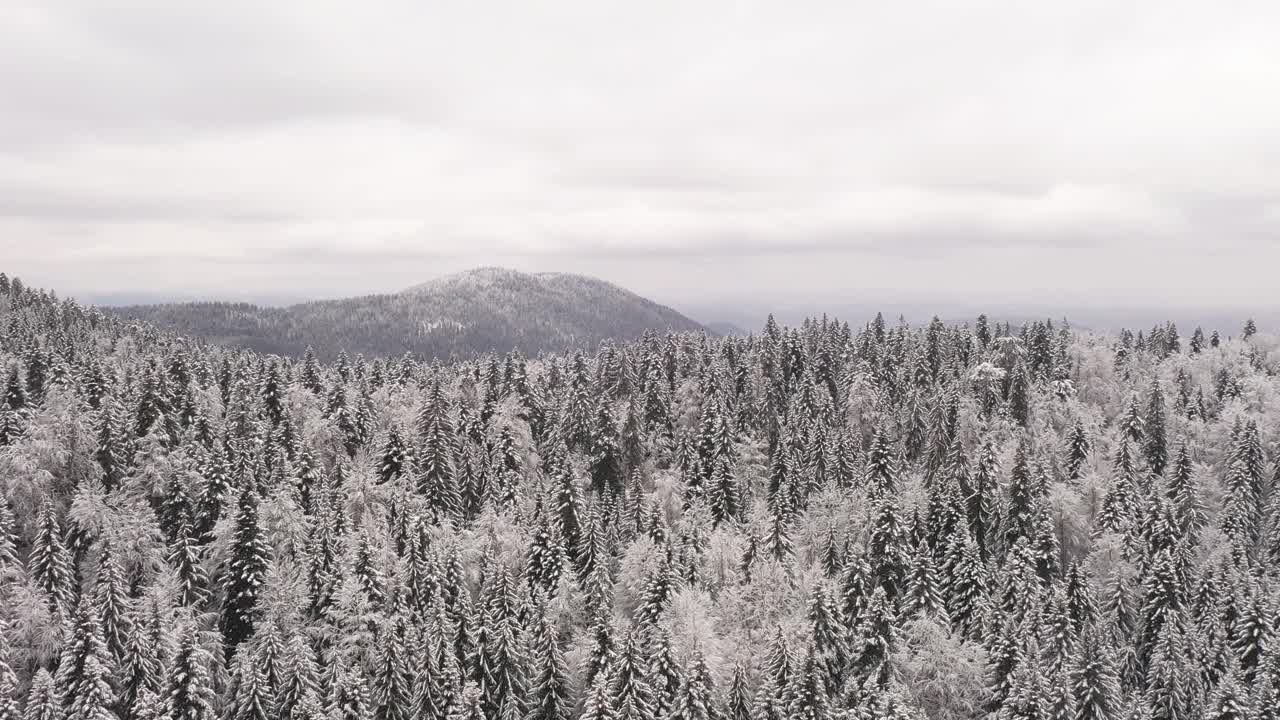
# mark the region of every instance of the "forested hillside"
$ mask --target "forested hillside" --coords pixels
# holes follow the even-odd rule
[[[399,293],[303,303],[284,307],[262,307],[246,303],[200,302],[133,306],[110,309],[113,313],[225,345],[298,358],[311,346],[324,361],[333,361],[340,350],[372,357],[394,357],[410,352],[423,357],[469,359],[486,352],[503,353],[518,350],[528,355],[593,347],[606,340],[636,340],[647,330],[679,332],[701,330],[702,326],[679,313],[609,283],[585,276],[560,273],[531,274],[498,268],[481,268],[419,285]]]
[[[1106,338],[1054,323],[905,326],[877,319],[858,327],[824,319],[743,337],[648,333],[635,342],[531,360],[511,352],[444,365],[403,356],[296,360],[207,345],[0,279],[0,718],[99,720],[535,720],[1046,719],[1273,720],[1280,711],[1280,501],[1276,472],[1280,394],[1273,338],[1251,326],[1180,334],[1172,323]]]

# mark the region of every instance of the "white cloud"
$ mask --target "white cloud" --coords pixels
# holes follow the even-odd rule
[[[1040,268],[1077,274],[1052,283],[1077,296],[1190,293],[1198,301],[1272,301],[1269,283],[1231,274],[1242,251],[1260,268],[1280,260],[1274,209],[1280,204],[1280,50],[1272,37],[1280,5],[1249,0],[1225,8],[1202,2],[912,2],[728,3],[285,2],[216,4],[20,2],[0,21],[0,234],[5,270],[70,289],[119,290],[136,286],[237,291],[272,283],[282,290],[325,294],[393,288],[438,272],[491,262],[592,272],[675,298],[728,295],[744,282],[835,296],[847,289],[848,268],[874,268],[879,287],[971,295],[1048,293],[1045,282],[1020,279]],[[1167,267],[1160,274],[1113,271],[1157,252]],[[1228,251],[1205,260],[1209,246]]]

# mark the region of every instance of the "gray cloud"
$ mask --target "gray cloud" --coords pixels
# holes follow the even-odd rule
[[[113,3],[19,0],[6,6],[0,32],[0,241],[4,270],[71,291],[261,292],[325,295],[393,289],[478,263],[591,272],[677,303],[760,296],[748,283],[790,299],[896,293],[948,297],[1275,303],[1272,285],[1261,269],[1280,262],[1280,53],[1272,36],[1280,6],[1255,0],[1222,9],[1192,0],[1070,3],[818,2],[799,8],[768,2],[630,3],[387,2],[370,5],[331,2]]]

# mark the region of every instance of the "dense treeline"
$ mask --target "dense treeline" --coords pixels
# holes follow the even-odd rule
[[[1271,340],[1248,325],[1238,338],[1178,332],[1173,324],[1105,338],[1044,321],[1013,329],[978,318],[971,326],[848,325],[823,319],[742,338],[648,334],[632,345],[602,345],[594,355],[489,356],[445,366],[398,359],[291,360],[200,344],[0,279],[0,491],[0,718],[54,719],[613,720],[777,720],[796,718],[1276,719],[1280,701],[1277,576],[1280,572],[1280,493],[1276,493],[1277,383]]]
[[[138,319],[181,333],[202,337],[225,345],[298,359],[311,346],[322,361],[334,361],[340,350],[376,357],[397,357],[409,351],[419,357],[471,359],[482,349],[503,353],[515,350],[536,353],[594,347],[608,339],[634,340],[648,330],[698,331],[701,326],[677,312],[598,279],[563,273],[530,274],[498,268],[482,268],[430,282],[399,293],[310,302],[284,307],[264,307],[243,303],[205,302],[133,306],[110,310],[125,319]]]

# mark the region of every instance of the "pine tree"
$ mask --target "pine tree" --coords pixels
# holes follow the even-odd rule
[[[1136,393],[1130,396],[1130,401],[1124,414],[1119,422],[1123,438],[1127,438],[1131,443],[1142,443],[1146,433],[1145,423],[1139,405],[1139,400]]]
[[[52,502],[47,499],[42,505],[38,519],[37,531],[32,543],[28,564],[32,578],[45,595],[54,611],[68,612],[72,601],[73,582],[70,556],[63,542],[62,534]]]
[[[229,712],[231,720],[268,720],[273,717],[272,712],[275,702],[270,686],[257,660],[250,653],[241,653],[235,657],[233,675],[234,685]]]
[[[380,455],[380,460],[378,466],[378,475],[382,483],[394,482],[404,475],[409,466],[410,460],[407,446],[398,428],[392,425],[388,430]]]
[[[979,553],[983,560],[987,559],[992,535],[996,524],[995,515],[995,494],[998,487],[999,467],[994,444],[989,441],[984,444],[980,454],[977,469],[972,478],[973,485],[972,490],[965,499],[970,532],[977,545]]]
[[[1167,622],[1162,627],[1158,635],[1153,653],[1146,673],[1147,684],[1144,702],[1151,710],[1152,720],[1190,720],[1192,716],[1191,699],[1192,679],[1186,671],[1187,645],[1180,622]]]
[[[19,720],[21,716],[16,696],[18,689],[18,678],[11,665],[10,632],[8,623],[0,615],[0,720]]]
[[[1157,476],[1163,475],[1168,457],[1164,400],[1158,378],[1152,380],[1145,420],[1145,439],[1143,447],[1147,461],[1148,466],[1153,474]]]
[[[637,630],[634,628],[629,631],[621,649],[618,654],[612,673],[609,705],[616,710],[616,720],[645,720],[653,716],[655,700],[653,691],[650,681],[647,654]]]
[[[859,555],[850,559],[846,564],[841,580],[841,609],[843,617],[850,628],[856,628],[861,621],[863,612],[867,606],[874,588],[874,582],[869,564],[863,556]]]
[[[672,720],[716,720],[721,717],[715,698],[713,682],[703,654],[699,649],[695,648],[689,663],[689,669],[679,691],[675,705],[668,717]]]
[[[1034,540],[1038,516],[1037,505],[1039,501],[1039,493],[1033,473],[1031,451],[1028,438],[1024,435],[1020,440],[1015,454],[1009,482],[1008,497],[1003,519],[1004,523],[1003,536],[1006,547],[1012,547],[1021,538],[1029,542]]]
[[[1077,720],[1109,720],[1120,717],[1122,699],[1119,687],[1119,681],[1111,650],[1101,643],[1095,632],[1088,630],[1082,634],[1072,677],[1077,709]]]
[[[304,706],[309,701],[317,704],[320,693],[319,675],[310,643],[300,634],[294,634],[287,644],[286,676],[284,682],[276,696],[275,715],[286,720],[298,717],[306,712]]]
[[[18,542],[16,519],[6,499],[0,498],[0,577],[5,577],[20,570],[22,566],[17,554]]]
[[[856,634],[856,643],[852,655],[852,667],[862,677],[884,688],[891,676],[890,665],[890,656],[896,644],[896,634],[893,610],[882,588],[875,588]]]
[[[742,511],[741,502],[741,495],[736,477],[727,457],[720,457],[716,461],[708,494],[713,518],[717,525],[739,519]]]
[[[867,458],[867,466],[866,473],[867,481],[871,488],[882,497],[895,495],[896,491],[898,469],[894,452],[887,437],[878,427],[873,436]]]
[[[775,512],[771,513],[771,521],[768,535],[765,539],[765,546],[768,553],[775,560],[781,563],[787,563],[794,555],[794,549],[790,534],[791,512],[788,503],[782,503]]]
[[[196,629],[192,627],[183,633],[169,673],[168,699],[169,717],[173,720],[214,720],[216,716],[213,707],[214,695],[209,674],[210,659],[208,653],[200,644]]]
[[[909,547],[906,533],[899,518],[896,498],[885,498],[878,503],[869,545],[869,558],[877,582],[891,601],[895,601],[904,589],[909,560]]]
[[[985,563],[979,554],[978,547],[965,531],[957,530],[950,544],[949,554],[954,558],[952,575],[947,592],[948,613],[954,626],[961,634],[972,639],[979,639],[983,630],[982,623],[989,600],[990,584],[989,573]]]
[[[359,666],[337,669],[328,715],[335,720],[373,720],[373,706],[367,679]]]
[[[132,609],[123,569],[107,543],[103,543],[101,550],[97,578],[94,590],[94,600],[101,618],[105,640],[113,661],[117,664],[123,661],[128,651],[129,641],[133,631]]]
[[[226,575],[226,603],[222,611],[221,626],[229,658],[238,645],[253,634],[258,597],[266,577],[270,561],[270,551],[259,525],[258,514],[258,501],[255,491],[246,490],[241,493],[238,508],[235,533]]]
[[[91,598],[86,595],[81,597],[75,611],[73,624],[69,626],[55,680],[59,694],[70,713],[78,710],[84,714],[79,717],[96,719],[102,709],[109,707],[113,692],[107,680],[113,669],[113,661],[103,636],[101,618]]]
[[[191,533],[195,532],[185,518],[179,525],[169,549],[168,563],[175,568],[179,585],[179,604],[188,607],[201,607],[209,596],[209,579],[203,565],[199,546]]]
[[[740,663],[734,665],[734,672],[729,691],[726,720],[753,720],[753,713],[752,709],[753,701],[747,682],[745,669]]]
[[[428,632],[434,637],[434,643],[428,642],[422,651],[422,661],[417,669],[416,687],[413,705],[415,716],[424,720],[447,720],[454,697],[456,683],[460,675],[456,667],[456,660],[444,641],[444,632],[437,626]]]
[[[793,685],[789,692],[788,716],[802,720],[825,720],[832,717],[829,700],[829,672],[826,661],[820,657],[816,649],[812,649],[804,661],[798,673],[794,676]]]
[[[67,712],[67,720],[118,720],[110,708],[113,697],[108,679],[110,671],[102,662],[101,657],[94,655],[86,656],[76,692],[70,698],[70,706]]]
[[[1249,700],[1247,690],[1241,686],[1240,682],[1235,673],[1229,670],[1213,691],[1201,717],[1205,720],[1248,720],[1253,717],[1253,709]]]
[[[46,668],[41,667],[34,674],[28,694],[24,713],[23,720],[64,720],[65,716],[62,706],[62,698],[58,695],[54,678]]]
[[[527,720],[567,720],[570,716],[572,706],[568,698],[569,688],[566,665],[556,637],[556,631],[545,619],[537,623],[532,656],[534,663],[532,693]]]
[[[403,620],[398,619],[388,625],[381,634],[378,645],[376,665],[372,679],[372,698],[375,720],[408,720],[411,716],[413,692],[412,676],[406,664],[407,654],[403,639],[404,627]]]
[[[677,580],[669,553],[662,558],[649,574],[646,579],[640,606],[637,611],[637,620],[643,624],[652,625],[657,623],[671,598],[674,594]]]
[[[582,542],[582,521],[583,511],[581,494],[571,469],[565,466],[556,473],[556,491],[555,504],[560,537],[564,543],[566,554],[570,560],[577,561]]]
[[[1179,447],[1169,478],[1167,493],[1170,500],[1174,502],[1177,509],[1179,526],[1185,528],[1193,539],[1200,529],[1206,524],[1207,520],[1201,497],[1200,490],[1194,478],[1191,458],[1187,443],[1183,442]]]
[[[1012,719],[1040,719],[1047,715],[1049,703],[1049,693],[1035,640],[1032,638],[1011,675],[1009,691],[1002,704],[998,717]]]
[[[461,511],[461,500],[456,483],[455,446],[455,432],[450,415],[451,405],[438,378],[433,385],[417,420],[421,449],[415,456],[417,463],[416,471],[418,492],[424,496],[434,511],[441,517],[454,517]]]
[[[1255,583],[1247,590],[1234,621],[1232,647],[1235,651],[1241,680],[1246,684],[1251,686],[1255,683],[1256,675],[1263,660],[1271,654],[1275,631],[1275,614],[1270,604]]]
[[[842,673],[849,660],[849,654],[846,642],[848,631],[839,614],[839,610],[832,600],[825,585],[821,583],[815,586],[809,605],[809,620],[813,643],[812,650],[817,655],[823,671],[822,679],[828,691],[835,691],[839,686]]]
[[[904,610],[909,615],[922,615],[946,618],[946,612],[941,585],[933,564],[933,554],[926,543],[919,543],[913,557],[907,580],[907,592]]]
[[[1077,419],[1070,432],[1067,449],[1067,462],[1068,474],[1071,479],[1079,479],[1081,472],[1091,450],[1090,440],[1082,420]]]
[[[671,639],[665,630],[657,629],[651,631],[649,656],[651,661],[651,674],[655,698],[654,715],[659,718],[667,718],[676,710],[680,694],[685,682],[685,674],[681,671],[681,666],[674,657],[671,646]]]
[[[583,672],[584,683],[588,684],[593,682],[598,676],[608,674],[611,670],[615,660],[615,645],[613,629],[607,617],[597,616],[590,624],[589,654],[584,661]]]
[[[4,398],[5,404],[9,410],[17,413],[27,409],[29,399],[25,384],[23,380],[20,366],[14,362],[10,367]]]
[[[206,539],[211,538],[214,527],[221,517],[231,492],[231,487],[226,457],[219,448],[205,463],[202,472],[205,482],[196,507],[195,524],[197,536]]]

